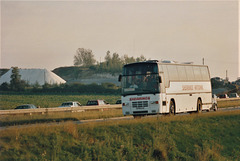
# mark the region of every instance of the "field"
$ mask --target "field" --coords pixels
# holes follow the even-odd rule
[[[224,160],[240,160],[240,110],[237,111],[223,112],[218,112],[203,114],[196,114],[170,117],[166,116],[162,117],[138,119],[125,121],[120,121],[97,123],[92,123],[77,125],[72,122],[63,123],[59,125],[45,125],[37,124],[30,127],[19,128],[13,127],[0,131],[0,152],[1,160],[79,160],[132,160],[187,160],[191,161]]]
[[[82,105],[86,105],[87,101],[93,99],[102,99],[110,103],[111,104],[115,104],[117,100],[121,98],[121,96],[115,95],[47,95],[49,94],[43,95],[32,95],[24,94],[20,95],[8,94],[0,95],[0,110],[13,109],[17,106],[23,104],[33,104],[42,108],[56,107],[60,106],[62,102],[69,101],[79,101]]]
[[[37,106],[39,106],[43,108],[56,107],[60,106],[62,102],[69,101],[79,101],[82,105],[86,105],[87,101],[93,99],[101,99],[105,100],[111,104],[115,104],[117,100],[121,98],[121,96],[119,95],[52,95],[48,94],[44,95],[32,95],[24,94],[20,95],[14,94],[4,94],[0,95],[0,110],[13,109],[17,106],[23,104],[33,104]],[[218,103],[218,108],[229,107],[240,106],[240,99],[236,100],[230,101],[225,101],[220,100]]]

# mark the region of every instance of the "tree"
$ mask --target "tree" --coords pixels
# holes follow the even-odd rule
[[[22,80],[21,79],[21,74],[20,76],[18,67],[12,67],[12,72],[10,84],[10,88],[15,91],[19,91],[24,90],[25,86],[26,86],[26,82]]]
[[[107,51],[105,58],[105,60],[107,68],[111,68],[112,64],[112,56],[110,55],[110,51]]]
[[[141,56],[136,58],[136,62],[140,62],[148,60],[142,55]]]
[[[10,89],[10,85],[7,83],[5,82],[0,85],[0,90],[3,91],[8,91]]]
[[[105,58],[104,56],[105,61],[97,65],[97,67],[98,71],[103,72],[109,72],[113,74],[121,72],[122,70],[123,65],[125,64],[137,62],[145,61],[147,60],[142,54],[141,56],[136,58],[136,60],[134,57],[130,57],[127,55],[125,55],[122,57],[121,58],[119,54],[115,52],[116,53],[111,54],[110,51],[107,51],[106,54]]]
[[[112,65],[112,67],[114,72],[121,71],[122,70],[123,62],[120,57],[119,54],[115,53],[113,53],[112,60],[113,67]]]
[[[89,49],[79,48],[78,48],[75,55],[74,56],[74,65],[76,66],[80,66],[80,65],[88,67],[93,65],[97,62],[96,61],[92,52],[93,51]]]
[[[127,64],[136,62],[135,58],[133,57],[128,57],[128,55],[124,55],[124,64]]]

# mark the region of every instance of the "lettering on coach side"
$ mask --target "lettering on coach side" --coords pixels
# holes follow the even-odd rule
[[[203,85],[195,85],[195,90],[203,90]]]
[[[203,90],[203,85],[182,85],[182,89],[183,91],[196,90]]]
[[[183,85],[182,88],[183,91],[189,90],[193,90],[193,85]]]
[[[130,98],[130,101],[141,100],[150,100],[150,97],[138,97],[134,98]]]

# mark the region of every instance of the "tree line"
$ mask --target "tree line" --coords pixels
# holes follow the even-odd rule
[[[64,83],[66,84],[50,84],[46,83],[42,86],[37,83],[33,85],[28,84],[25,80],[21,80],[21,74],[20,76],[18,67],[12,67],[12,71],[10,83],[5,82],[0,85],[0,89],[1,93],[4,92],[15,92],[36,93],[47,93],[60,94],[58,93],[64,94],[68,93],[85,94],[119,94],[120,96],[120,87],[119,87],[112,83],[108,83],[96,84],[97,83],[90,84],[74,83],[70,84]]]
[[[12,91],[17,92],[21,91],[26,92],[37,92],[42,93],[46,92],[49,93],[59,92],[88,93],[116,93],[120,94],[120,89],[115,84],[111,83],[104,83],[100,85],[96,84],[85,85],[80,83],[66,84],[56,85],[58,84],[51,85],[46,83],[42,87],[37,83],[33,85],[29,85],[26,81],[22,80],[19,71],[18,67],[12,67],[12,72],[11,79],[10,83],[4,83],[0,85],[0,91]],[[107,51],[103,62],[96,61],[95,57],[92,50],[83,48],[78,48],[74,57],[74,66],[79,67],[85,67],[93,70],[99,72],[120,73],[124,64],[132,63],[137,62],[144,61],[148,60],[142,55],[140,57],[134,58],[133,56],[129,57],[128,55],[120,56],[117,52],[112,53],[109,51]]]
[[[16,89],[12,89],[8,83],[2,83],[4,84],[0,85],[0,89],[1,93],[16,92],[30,93],[39,94],[43,93],[44,94],[90,94],[113,94],[120,95],[121,93],[121,88],[112,83],[106,83],[98,84],[94,83],[90,84],[74,83],[70,84],[63,84],[57,85],[59,84],[54,84],[52,85],[47,83],[42,86],[30,85],[21,85],[21,88]]]
[[[144,61],[148,60],[142,55],[140,57],[134,58],[133,56],[131,57],[125,54],[124,56],[120,56],[119,54],[115,52],[111,54],[111,52],[109,51],[107,51],[103,62],[97,62],[93,53],[91,49],[78,48],[75,55],[74,56],[74,66],[80,66],[92,68],[97,71],[100,72],[108,72],[112,73],[121,72],[123,65],[125,64],[143,61]]]

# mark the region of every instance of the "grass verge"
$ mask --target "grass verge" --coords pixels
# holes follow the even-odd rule
[[[219,108],[234,107],[239,107],[240,105],[240,99],[236,99],[232,100],[218,100],[218,106]]]
[[[201,161],[208,160],[240,160],[240,110],[236,111],[210,113],[203,115],[192,114],[194,115],[167,117],[151,118],[123,121],[96,123],[77,125],[70,121],[66,123],[58,125],[35,125],[30,127],[20,128],[12,128],[1,130],[0,139],[1,146],[0,151],[1,160],[132,160],[186,160],[193,161],[197,160]]]
[[[42,123],[59,122],[74,121],[92,119],[98,119],[105,118],[118,117],[123,116],[122,114],[122,110],[120,109],[115,109],[117,110],[96,111],[77,112],[73,113],[69,112],[60,112],[52,113],[41,115],[42,114],[26,115],[15,115],[13,118],[13,115],[4,115],[0,117],[0,126],[7,126],[20,125],[31,124]]]

